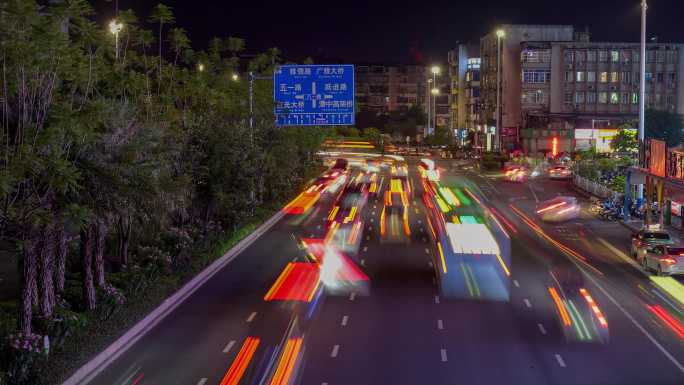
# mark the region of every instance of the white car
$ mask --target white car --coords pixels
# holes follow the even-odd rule
[[[646,247],[646,251],[641,263],[645,271],[651,270],[655,271],[658,275],[665,275],[684,274],[684,247],[680,247],[665,245],[653,245]]]
[[[572,173],[571,169],[567,166],[561,165],[557,165],[559,166],[555,166],[551,167],[548,171],[549,177],[551,179],[559,179],[557,180],[566,179],[571,179],[572,177]]]

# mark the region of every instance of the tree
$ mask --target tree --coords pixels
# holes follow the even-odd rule
[[[646,138],[651,138],[664,140],[670,148],[681,144],[684,140],[684,124],[681,116],[673,112],[648,109],[645,113],[645,134]]]
[[[158,79],[158,90],[157,94],[160,95],[160,89],[162,81],[162,41],[163,43],[162,37],[163,25],[170,25],[175,23],[175,18],[172,12],[172,8],[160,3],[153,9],[149,20],[159,24],[158,33],[159,56]]]
[[[634,152],[638,152],[638,147],[637,134],[635,130],[631,129],[620,129],[616,135],[611,141],[610,145],[613,150],[621,153]]]

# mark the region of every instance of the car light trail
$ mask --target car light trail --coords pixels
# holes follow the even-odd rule
[[[383,207],[383,208],[380,215],[380,232],[381,236],[384,236],[386,232],[385,215],[385,207]]]
[[[288,263],[275,282],[269,290],[264,297],[264,301],[269,301],[273,298],[273,294],[278,291],[294,266],[294,263]]]
[[[593,312],[597,318],[601,326],[605,328],[608,326],[607,322],[602,312],[587,290],[585,288],[581,288],[579,291],[585,299],[589,305]]]
[[[567,204],[567,202],[558,202],[560,203],[553,204],[536,211],[538,213],[542,213],[552,209],[557,208],[563,206]]]
[[[569,316],[565,305],[559,296],[558,293],[554,287],[549,287],[548,290],[561,316],[562,321],[565,326],[571,326],[572,322]]]
[[[588,340],[592,339],[590,332],[587,328],[583,318],[572,300],[567,300],[567,308],[570,310],[569,313],[574,322],[574,328],[581,341],[582,340]]]
[[[437,242],[437,246],[440,258],[441,266],[442,264],[443,273],[446,274],[447,272],[447,267],[445,262],[445,258],[443,252],[440,242]]]
[[[336,215],[339,210],[339,206],[335,206],[331,211],[328,217],[329,222],[330,221],[333,221]]]
[[[260,340],[259,338],[252,337],[248,337],[237,355],[235,360],[228,370],[226,374],[219,385],[237,385],[242,378],[259,344]]]
[[[668,312],[658,305],[647,305],[650,311],[654,313],[659,318],[668,326],[682,339],[684,339],[684,326],[675,318],[671,316]]]
[[[469,196],[475,200],[478,204],[482,206],[482,202],[467,188],[464,188],[464,189]]]
[[[587,262],[586,258],[580,254],[559,242],[550,237],[544,230],[532,221],[529,217],[516,207],[509,203],[509,207],[531,228],[540,236],[548,241],[564,252],[575,260],[581,263],[585,266],[598,274],[603,276],[604,274],[599,270]]]
[[[286,344],[282,355],[279,361],[274,375],[269,385],[285,385],[289,384],[291,375],[300,352],[302,346],[303,340],[302,338],[289,338]]]
[[[489,209],[493,215],[495,219],[497,219],[503,222],[506,226],[509,229],[514,233],[518,234],[518,230],[502,215],[493,207],[489,207]],[[501,226],[500,224],[499,222],[499,226]]]

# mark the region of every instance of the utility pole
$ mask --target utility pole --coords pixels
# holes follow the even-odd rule
[[[497,41],[497,58],[496,99],[496,125],[494,138],[495,142],[494,148],[500,150],[501,144],[500,108],[500,95],[501,73],[501,39],[505,36],[505,32],[500,29],[496,31]]]

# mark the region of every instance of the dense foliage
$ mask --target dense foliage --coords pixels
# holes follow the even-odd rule
[[[239,38],[213,39],[206,52],[193,51],[186,30],[174,27],[173,9],[159,4],[146,21],[127,9],[118,15],[123,27],[117,35],[95,22],[92,7],[87,0],[67,0],[40,7],[35,0],[7,0],[0,2],[0,110],[2,133],[0,152],[0,241],[17,255],[21,282],[16,331],[2,342],[14,360],[2,360],[10,383],[26,382],[26,369],[36,356],[49,352],[48,336],[53,342],[65,337],[67,326],[79,326],[84,314],[98,313],[104,320],[126,302],[126,294],[144,290],[142,276],[187,268],[191,249],[214,234],[236,230],[251,220],[259,207],[284,200],[318,167],[314,155],[325,132],[316,128],[277,128],[273,126],[270,81],[255,82],[255,124],[250,129],[246,76],[237,76],[244,69],[267,75],[282,60],[275,47],[246,61],[240,59],[246,43]]]

